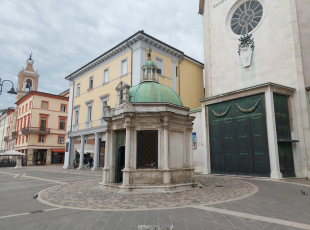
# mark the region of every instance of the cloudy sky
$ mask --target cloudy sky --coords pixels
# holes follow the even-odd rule
[[[22,67],[26,67],[26,60],[33,51],[34,69],[40,74],[38,91],[58,94],[70,87],[64,78],[68,75],[138,31],[143,29],[148,34],[184,52],[191,57],[203,62],[203,44],[202,17],[198,13],[198,0],[98,0],[85,1],[79,0],[48,0],[33,0],[29,1],[13,0],[2,0],[0,10],[0,80],[11,80],[17,87],[17,76]],[[3,87],[3,92],[0,96],[0,109],[15,105],[15,96],[6,93],[12,86],[6,82]]]

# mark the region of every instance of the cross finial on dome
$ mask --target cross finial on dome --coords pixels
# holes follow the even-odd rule
[[[26,60],[29,61],[33,61],[32,58],[32,53],[33,55],[32,51],[31,54],[30,54],[28,59]]]
[[[151,60],[151,54],[152,50],[150,46],[149,49],[148,56],[148,60]]]

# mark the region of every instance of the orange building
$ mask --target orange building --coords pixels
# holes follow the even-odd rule
[[[17,108],[17,113],[16,130],[17,136],[15,140],[14,147],[15,150],[20,151],[26,154],[26,156],[23,163],[29,165],[63,164],[63,158],[65,150],[65,140],[69,98],[64,96],[56,95],[35,91],[31,91],[16,102]]]

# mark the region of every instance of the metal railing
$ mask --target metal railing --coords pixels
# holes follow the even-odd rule
[[[22,129],[22,134],[36,133],[45,134],[49,134],[50,132],[50,128],[36,127],[25,127],[23,128]]]

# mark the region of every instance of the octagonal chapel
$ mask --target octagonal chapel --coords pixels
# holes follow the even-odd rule
[[[122,80],[116,88],[117,94],[117,103],[114,109],[111,109],[109,105],[104,108],[104,119],[106,123],[106,152],[104,161],[103,178],[102,186],[115,189],[121,192],[142,191],[151,189],[160,192],[171,191],[192,186],[193,180],[193,173],[192,128],[192,121],[196,118],[189,115],[189,108],[184,107],[180,98],[175,91],[164,85],[158,83],[157,68],[151,58],[151,49],[148,55],[148,59],[142,67],[142,73],[139,85],[131,87]]]

